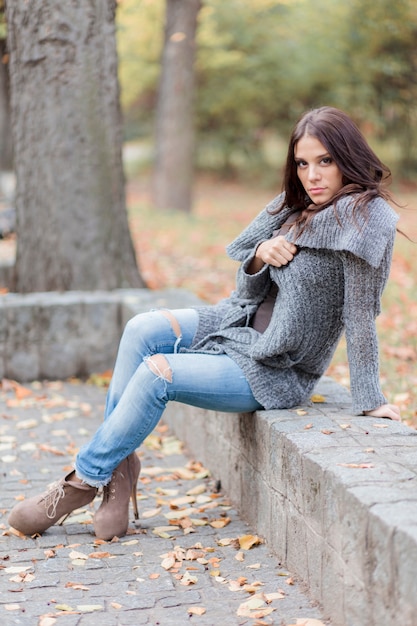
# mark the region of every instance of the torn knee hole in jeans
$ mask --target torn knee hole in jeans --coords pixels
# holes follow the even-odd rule
[[[158,354],[146,359],[146,363],[151,371],[158,377],[168,382],[172,383],[172,371],[170,366],[165,356],[161,354]]]

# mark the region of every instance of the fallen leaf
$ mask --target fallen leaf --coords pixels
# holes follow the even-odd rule
[[[251,594],[255,594],[259,591],[259,587],[263,585],[264,584],[259,581],[255,581],[254,583],[249,584],[245,584],[243,587],[244,591],[245,591]]]
[[[361,464],[353,463],[338,463],[339,466],[350,468],[359,468],[361,469],[372,468],[375,466],[371,463],[359,463]]]
[[[237,580],[231,580],[228,589],[231,591],[243,591],[243,587],[241,583]]]
[[[4,606],[5,610],[10,611],[15,611],[20,609],[20,605],[15,603],[11,603],[9,604],[5,604]]]
[[[90,589],[90,588],[82,584],[73,582],[67,582],[65,585],[66,588],[72,588],[76,590],[82,590],[89,591]]]
[[[265,594],[265,597],[268,602],[272,602],[272,601],[277,599],[281,599],[285,598],[285,594],[281,592],[275,592],[271,593]]]
[[[263,543],[262,539],[256,535],[244,535],[238,538],[240,547],[244,550],[248,550],[252,548],[252,547]]]
[[[313,424],[311,423],[310,423],[304,426],[305,431],[306,430],[313,428]]]
[[[179,526],[163,526],[159,527],[155,527],[152,532],[154,534],[161,538],[168,539],[172,537],[173,536],[171,532],[171,530],[175,530],[175,529],[179,530]]]
[[[38,425],[38,421],[35,419],[27,419],[29,420],[24,420],[17,423],[15,427],[19,430],[22,430],[34,428]]]
[[[183,517],[188,517],[192,514],[197,512],[198,511],[194,508],[191,507],[183,510],[178,510],[169,512],[164,514],[164,517],[170,520],[177,520],[185,518]]]
[[[192,480],[195,478],[195,474],[187,468],[185,468],[179,467],[181,468],[175,467],[177,468],[171,468],[171,471],[175,474],[180,478],[186,480]]]
[[[159,515],[162,509],[161,507],[158,508],[150,509],[142,511],[141,513],[141,517],[145,519],[146,519]]]
[[[200,616],[205,614],[206,612],[206,608],[202,607],[193,606],[188,608],[188,613],[191,614],[198,615]]]
[[[197,576],[192,576],[194,575],[189,574],[189,572],[185,572],[181,579],[180,584],[186,586],[197,583],[198,579]]]
[[[69,558],[72,560],[88,560],[89,556],[85,554],[77,551],[71,551],[69,555]]]
[[[325,403],[326,401],[325,397],[323,395],[319,394],[313,394],[311,397],[311,401],[314,403]]]
[[[197,518],[190,518],[190,520],[194,526],[203,526],[208,525],[208,521],[206,520],[201,519]]]
[[[30,573],[25,573],[21,572],[21,573],[9,579],[10,581],[19,583],[24,582],[32,582],[35,578],[34,574]]]
[[[197,485],[186,492],[187,495],[199,495],[203,494],[206,490],[206,486],[202,483],[202,484]]]
[[[275,609],[271,607],[265,608],[265,601],[260,595],[256,595],[251,598],[240,605],[237,611],[237,615],[240,617],[249,617],[258,619],[266,616],[272,613]]]
[[[86,613],[97,611],[102,611],[104,606],[100,605],[77,605],[77,610],[81,612]]]
[[[288,626],[325,626],[324,622],[322,622],[318,619],[315,619],[311,617],[308,617],[304,618],[300,618],[294,623],[296,624],[288,624]]]
[[[56,551],[52,549],[46,549],[48,550],[44,550],[44,554],[46,559],[53,558],[56,556]]]
[[[161,562],[161,567],[166,570],[168,570],[175,566],[176,560],[176,559],[174,556],[170,556],[166,558]]]
[[[70,611],[74,611],[73,607],[70,606],[66,604],[56,604],[54,609],[65,612]]]
[[[27,572],[28,570],[32,569],[32,566],[9,566],[11,567],[7,567],[3,570],[5,573],[16,574]]]
[[[177,496],[179,491],[178,489],[166,489],[159,487],[158,486],[156,490],[155,490],[157,494],[167,496]]]
[[[169,504],[170,507],[175,509],[187,504],[191,504],[195,502],[195,497],[191,495],[192,496],[182,496],[170,501]]]
[[[220,519],[214,520],[208,524],[212,527],[214,528],[218,528],[217,529],[223,528],[228,525],[231,521],[231,519],[229,518],[223,518],[225,519]]]
[[[329,429],[322,429],[321,432],[322,434],[329,435],[334,433],[335,432]]]
[[[107,558],[114,556],[109,552],[92,552],[87,556],[91,559],[109,559]]]
[[[53,447],[46,444],[39,444],[38,448],[42,451],[51,453],[57,456],[65,456],[66,453]]]
[[[53,625],[57,622],[56,618],[48,616],[40,616],[38,626],[55,626]]]
[[[197,560],[201,558],[204,558],[205,554],[206,553],[202,550],[195,549],[191,548],[192,549],[188,549],[185,556],[185,560]]]

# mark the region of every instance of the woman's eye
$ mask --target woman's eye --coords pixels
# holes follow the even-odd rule
[[[306,166],[308,164],[304,161],[297,161],[296,163],[297,167],[302,168]]]
[[[331,164],[333,162],[331,157],[325,157],[322,159],[322,163],[326,165]]]

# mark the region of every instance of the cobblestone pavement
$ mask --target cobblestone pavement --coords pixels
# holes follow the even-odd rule
[[[139,452],[143,469],[138,485],[138,495],[141,518],[136,526],[131,522],[128,536],[110,542],[96,541],[91,523],[93,508],[97,508],[99,496],[92,506],[75,512],[60,526],[53,526],[40,537],[20,537],[7,525],[7,513],[17,500],[39,492],[70,469],[76,449],[89,438],[101,421],[105,395],[104,388],[78,382],[32,384],[22,387],[4,380],[0,395],[0,459],[1,463],[0,546],[0,623],[4,625],[69,626],[180,625],[222,626],[271,624],[281,626],[296,624],[318,626],[325,623],[318,608],[311,604],[300,583],[269,552],[268,548],[244,522],[198,460],[190,460],[179,441],[172,437],[161,424]]]

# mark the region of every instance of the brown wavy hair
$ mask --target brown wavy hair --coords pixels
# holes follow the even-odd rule
[[[376,197],[381,197],[388,201],[393,201],[386,187],[391,178],[390,169],[382,163],[370,147],[360,130],[347,114],[336,108],[325,106],[307,112],[300,118],[290,137],[282,187],[285,194],[283,205],[273,212],[278,212],[285,206],[291,207],[296,211],[302,211],[296,222],[303,231],[316,213],[332,204],[336,207],[337,200],[346,195],[355,195],[354,210],[365,210],[368,202]],[[343,186],[332,199],[322,204],[314,204],[306,193],[299,179],[294,154],[296,144],[305,134],[317,138],[324,146],[342,173]]]

